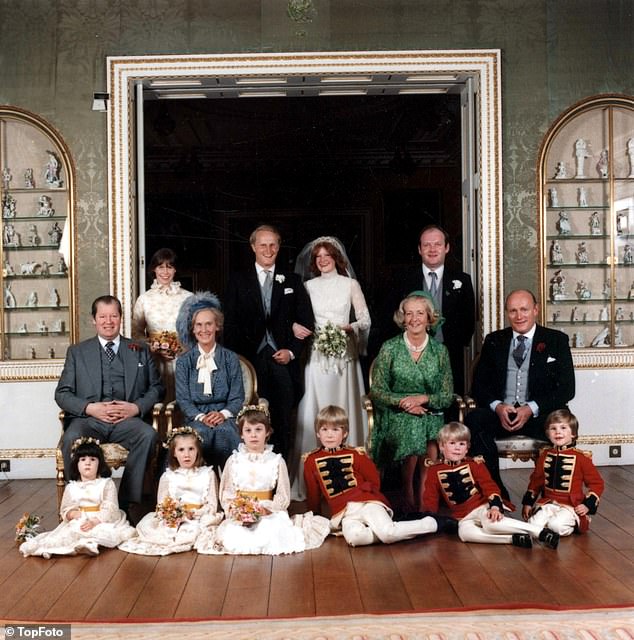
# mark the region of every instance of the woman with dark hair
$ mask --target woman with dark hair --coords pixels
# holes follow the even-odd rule
[[[299,463],[301,454],[315,449],[314,419],[321,408],[330,405],[343,407],[349,417],[349,433],[348,440],[351,446],[363,446],[367,438],[367,418],[362,408],[361,399],[365,392],[359,357],[365,354],[371,321],[364,295],[349,263],[344,247],[338,239],[330,236],[322,236],[307,245],[298,256],[296,270],[306,277],[309,273],[313,277],[305,282],[315,317],[315,336],[304,374],[305,390],[298,408],[294,453],[290,463],[295,472],[293,490],[295,499],[304,499],[303,473]]]
[[[370,394],[376,408],[371,455],[379,468],[386,468],[396,463],[401,465],[402,483],[407,510],[420,511],[426,458],[437,460],[438,451],[435,439],[444,422],[444,409],[449,407],[453,399],[452,373],[447,348],[432,337],[443,320],[435,310],[433,300],[428,292],[414,291],[402,300],[393,320],[403,330],[402,334],[388,340],[383,344],[374,363]],[[415,499],[416,475],[417,468],[420,472],[419,487],[419,500]]]
[[[151,259],[149,267],[155,277],[150,289],[140,295],[134,304],[132,322],[132,338],[147,341],[166,389],[164,401],[168,402],[174,399],[174,361],[181,349],[176,332],[175,324],[178,313],[183,302],[193,294],[181,287],[180,282],[174,281],[176,270],[177,257],[174,251],[168,248],[161,248],[155,252]]]
[[[238,446],[240,439],[236,426],[235,417],[244,403],[244,391],[241,366],[237,355],[216,342],[216,336],[223,330],[224,318],[218,298],[209,292],[195,293],[185,301],[178,315],[176,326],[180,342],[187,351],[176,361],[176,401],[185,418],[186,423],[200,434],[206,463],[222,469],[226,460]]]

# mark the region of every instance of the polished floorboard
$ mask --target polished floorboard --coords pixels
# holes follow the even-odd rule
[[[540,605],[580,608],[634,603],[634,466],[609,466],[601,469],[607,488],[588,534],[563,538],[556,552],[536,544],[531,551],[506,545],[466,544],[446,535],[432,535],[392,545],[349,548],[343,539],[330,537],[321,548],[301,554],[276,557],[242,556],[198,556],[194,551],[160,558],[129,555],[118,550],[105,550],[97,557],[22,558],[13,542],[14,526],[24,511],[43,515],[45,529],[57,525],[54,480],[16,480],[0,482],[0,620],[65,620],[158,619],[226,617],[277,617],[421,611],[435,609],[483,608],[499,606]],[[519,505],[531,470],[512,469],[502,472],[514,503]]]

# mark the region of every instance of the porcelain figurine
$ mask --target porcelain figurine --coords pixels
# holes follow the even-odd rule
[[[594,236],[598,236],[602,235],[601,224],[599,213],[595,210],[590,216],[589,220],[590,234]]]
[[[550,258],[551,264],[555,265],[563,263],[563,256],[561,246],[558,240],[552,240],[550,251]]]
[[[578,138],[575,143],[576,172],[575,178],[585,178],[585,172],[584,165],[586,159],[591,157],[591,154],[589,152],[587,143],[584,139]]]
[[[568,213],[565,211],[559,211],[559,218],[556,225],[559,235],[570,235],[571,231],[571,227]]]

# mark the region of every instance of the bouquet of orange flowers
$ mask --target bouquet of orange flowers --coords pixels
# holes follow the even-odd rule
[[[185,509],[181,503],[168,495],[163,500],[163,501],[157,504],[155,511],[157,518],[171,528],[178,528],[184,521],[193,518],[193,511]]]
[[[257,498],[244,495],[239,495],[230,503],[228,514],[229,518],[237,522],[243,526],[249,527],[255,525],[267,511],[260,504]]]
[[[163,331],[162,332],[151,335],[149,341],[150,346],[152,351],[156,351],[161,352],[173,358],[181,352],[182,348],[179,342],[177,334],[175,332]]]
[[[39,532],[41,519],[40,515],[32,515],[25,512],[17,524],[15,531],[15,541],[20,544],[29,538],[36,536]]]

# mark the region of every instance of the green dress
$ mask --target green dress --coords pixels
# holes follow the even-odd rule
[[[370,395],[375,406],[375,420],[372,438],[372,456],[378,467],[386,467],[411,455],[420,456],[425,455],[428,441],[435,439],[444,422],[443,410],[451,405],[453,398],[452,372],[446,347],[430,337],[423,353],[416,363],[412,358],[401,334],[384,343],[374,363]],[[428,413],[421,416],[410,414],[399,408],[399,401],[406,396],[424,394],[429,396]]]

